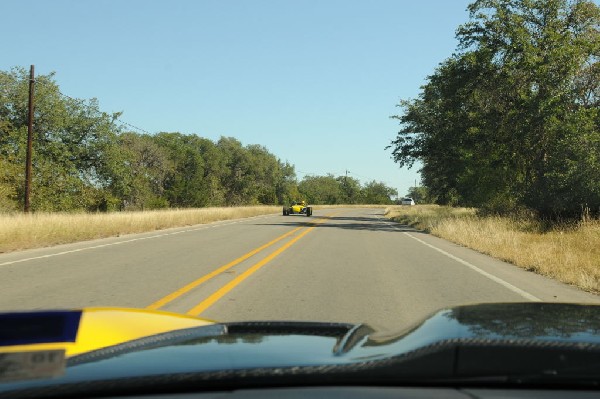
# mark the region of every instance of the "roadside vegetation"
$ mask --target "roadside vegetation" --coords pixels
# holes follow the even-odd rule
[[[591,292],[600,293],[600,220],[592,219],[585,215],[578,221],[544,223],[535,217],[523,215],[516,217],[478,215],[474,208],[456,208],[434,205],[387,207],[386,212],[387,217],[398,222],[426,231],[434,235],[511,263],[530,271],[547,276]]]
[[[400,122],[400,130],[389,147],[396,162],[401,166],[421,165],[422,182],[435,204],[473,207],[497,214],[513,215],[527,210],[542,220],[576,220],[586,207],[595,215],[600,212],[600,7],[592,0],[476,0],[469,6],[470,20],[457,28],[458,49],[428,77],[417,98],[404,100],[399,105],[403,112],[392,117]]]
[[[279,212],[282,208],[274,206],[253,206],[251,207],[187,209],[102,213],[45,213],[23,214],[0,214],[0,253],[70,243],[80,241],[153,231],[163,229],[209,223],[217,221],[249,217]]]
[[[124,212],[92,213],[48,213],[40,212],[28,214],[19,213],[5,214],[0,214],[0,253],[4,253],[28,249],[44,247],[102,238],[117,237],[122,235],[149,232],[172,228],[190,226],[220,221],[244,218],[270,214],[281,214],[282,206],[248,206],[246,207],[214,207],[190,209],[170,209]],[[361,207],[383,207],[387,205],[375,205],[354,204],[350,205],[316,205],[314,209],[356,208]]]
[[[399,105],[402,111],[391,117],[400,123],[399,132],[388,148],[399,166],[421,165],[422,187],[412,187],[409,193],[419,204],[434,203],[439,205],[388,208],[390,218],[519,266],[596,293],[600,292],[600,136],[600,7],[592,0],[476,0],[469,6],[470,20],[457,28],[458,47],[426,80],[417,98],[402,100]]]
[[[53,74],[36,76],[31,205],[32,212],[94,212],[133,211],[174,208],[193,208],[262,205],[279,205],[303,199],[313,204],[366,203],[390,204],[397,191],[378,181],[361,183],[350,176],[310,175],[298,181],[294,165],[278,158],[261,144],[244,144],[232,137],[222,137],[215,141],[193,134],[173,132],[142,133],[130,130],[132,126],[122,122],[120,113],[109,114],[102,111],[96,99],[85,100],[72,98],[61,93]],[[8,71],[0,71],[0,213],[16,212],[23,208],[28,106],[28,72],[22,68],[16,67]]]

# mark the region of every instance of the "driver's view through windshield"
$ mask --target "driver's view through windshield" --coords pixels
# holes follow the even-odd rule
[[[600,380],[600,5],[597,0],[249,1],[28,1],[0,3],[4,44],[0,61],[0,397],[68,397],[293,387],[358,386],[469,388],[598,389]],[[487,397],[473,390],[466,397]]]

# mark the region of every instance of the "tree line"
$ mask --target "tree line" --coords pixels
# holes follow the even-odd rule
[[[422,87],[418,98],[402,101],[403,114],[392,116],[400,122],[401,128],[390,146],[395,161],[402,166],[412,166],[418,159],[422,164],[422,181],[429,195],[441,204],[473,206],[493,212],[510,213],[520,210],[532,210],[542,218],[577,217],[585,208],[600,212],[600,9],[594,2],[585,0],[477,0],[469,6],[470,20],[457,29],[458,47],[455,54],[443,61]]]
[[[362,185],[355,179],[326,176],[308,176],[298,182],[293,164],[282,161],[259,144],[244,145],[233,137],[222,137],[216,141],[194,135],[171,132],[149,134],[130,131],[119,121],[120,113],[109,114],[101,110],[97,100],[81,100],[62,95],[53,74],[36,76],[31,209],[35,211],[103,211],[222,206],[285,204],[302,198],[314,204],[357,203],[388,203],[395,190],[375,181]],[[20,210],[23,204],[28,105],[28,72],[19,67],[0,72],[0,212]]]

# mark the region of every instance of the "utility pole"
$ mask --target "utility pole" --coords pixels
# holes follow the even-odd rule
[[[346,197],[345,201],[349,203],[351,202],[347,181],[347,177],[349,172],[346,168],[345,173],[345,175],[343,185],[344,196]]]
[[[30,200],[31,180],[32,158],[33,123],[34,111],[34,87],[35,83],[34,74],[34,65],[31,65],[30,70],[29,88],[28,119],[28,132],[26,158],[25,179],[24,210],[27,214],[30,210]]]

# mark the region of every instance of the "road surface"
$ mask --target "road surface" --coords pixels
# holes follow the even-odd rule
[[[112,238],[0,255],[0,311],[28,309],[73,308],[92,306],[113,306],[157,309],[192,314],[219,321],[273,319],[354,322],[365,322],[381,330],[399,330],[444,307],[485,302],[546,301],[600,303],[600,297],[586,293],[413,229],[385,220],[382,209],[348,208],[315,211],[313,217],[272,215]]]

